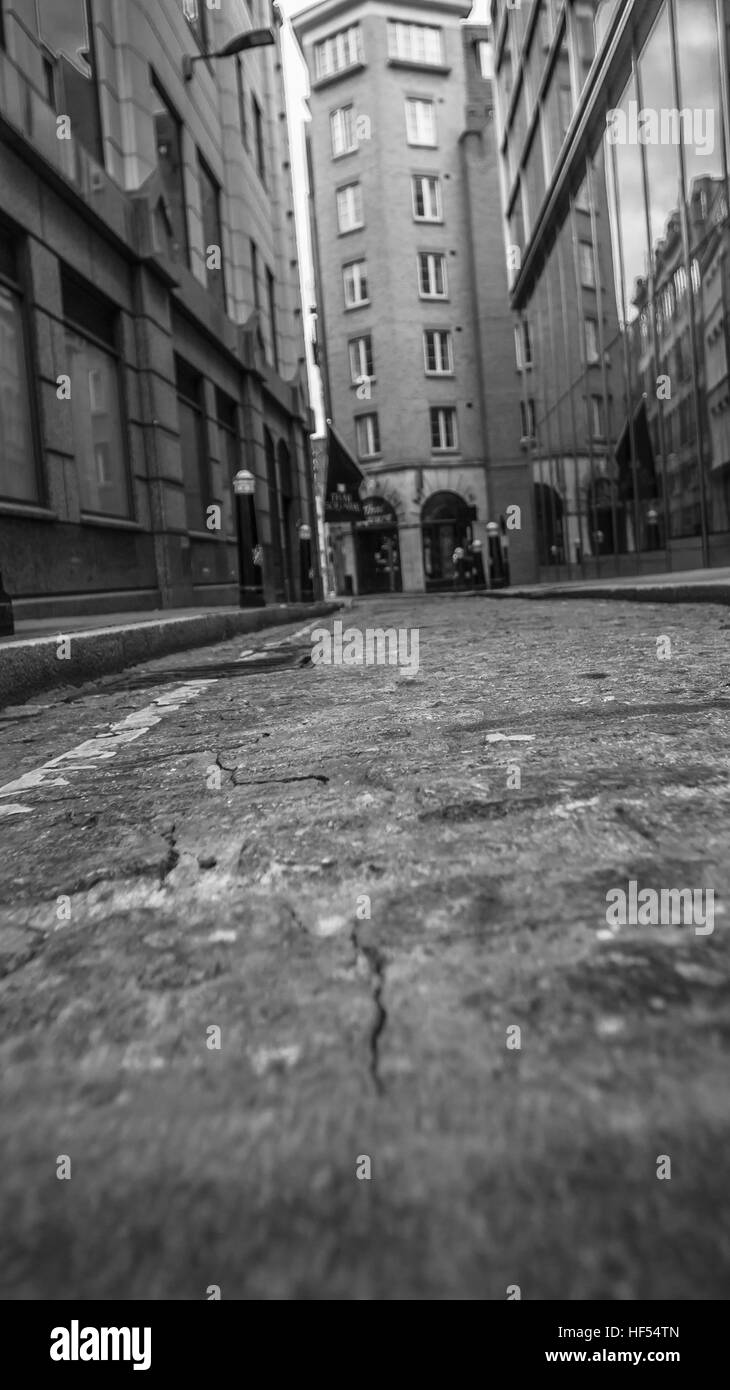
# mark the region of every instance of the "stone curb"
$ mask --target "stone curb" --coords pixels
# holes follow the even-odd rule
[[[71,657],[65,660],[57,657],[58,635],[21,639],[0,645],[0,707],[21,703],[42,692],[65,686],[74,686],[177,651],[217,643],[239,635],[327,615],[340,609],[338,602],[326,602],[248,609],[232,613],[212,613],[181,617],[172,616],[155,621],[64,633],[61,619],[58,631],[70,640]]]
[[[583,599],[674,604],[681,603],[715,603],[719,605],[730,605],[730,584],[724,583],[706,584],[700,583],[694,584],[679,584],[675,585],[635,586],[557,588],[547,587],[537,590],[511,589],[482,592],[482,597],[493,599],[523,599],[532,600]]]

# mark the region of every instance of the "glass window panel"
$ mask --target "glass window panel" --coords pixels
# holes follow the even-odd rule
[[[37,501],[39,496],[30,410],[30,385],[27,375],[24,331],[21,298],[10,289],[0,284],[0,497],[21,501]]]
[[[39,32],[44,42],[55,55],[53,78],[57,110],[70,117],[73,134],[100,165],[104,162],[100,115],[88,0],[38,0]]]
[[[67,326],[65,335],[71,381],[71,399],[74,451],[79,483],[82,510],[122,517],[129,516],[129,499],[124,443],[124,424],[121,407],[117,359]]]

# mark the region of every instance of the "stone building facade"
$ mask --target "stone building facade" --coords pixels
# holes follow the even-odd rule
[[[307,597],[319,584],[306,529],[314,530],[308,399],[278,21],[266,0],[37,0],[2,0],[0,55],[0,565],[18,617],[238,602],[240,586],[254,603]],[[271,27],[276,42],[219,61],[205,57],[244,31]],[[231,478],[242,468],[255,476],[254,499],[235,497]],[[185,76],[185,55],[196,60]]]

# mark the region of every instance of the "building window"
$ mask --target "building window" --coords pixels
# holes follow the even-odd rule
[[[494,78],[495,70],[494,51],[494,47],[493,43],[487,40],[480,40],[477,44],[477,60],[480,76],[484,79],[490,80]]]
[[[211,500],[210,495],[206,434],[203,410],[203,387],[202,378],[184,362],[176,358],[176,379],[181,457],[188,529],[192,531],[206,531],[206,512]]]
[[[418,258],[419,293],[421,298],[447,298],[447,282],[446,259],[444,255],[436,253],[419,253]]]
[[[200,154],[199,157],[199,176],[207,286],[209,292],[224,311],[226,307],[222,241],[222,231],[220,215],[220,187]]]
[[[247,107],[242,58],[237,54],[236,59],[236,71],[239,124],[244,146],[248,151],[249,145]]]
[[[430,411],[431,448],[435,451],[454,451],[457,447],[456,412],[454,408],[446,407],[434,407]]]
[[[279,371],[279,359],[275,289],[275,277],[268,267],[266,272],[267,280],[267,297],[269,324],[269,331],[271,347],[271,359],[277,372]]]
[[[369,303],[368,294],[367,264],[364,259],[347,264],[343,269],[344,296],[346,309]]]
[[[373,364],[372,342],[371,335],[367,334],[352,340],[348,343],[351,380],[353,384],[359,384],[362,378],[372,379],[374,375]]]
[[[153,72],[151,80],[154,126],[158,169],[164,192],[166,219],[169,225],[169,249],[173,258],[189,264],[189,249],[182,154],[182,126],[176,112],[167,99]]]
[[[573,105],[572,92],[570,87],[564,85],[559,88],[559,114],[561,138],[565,138],[571,123],[573,112]]]
[[[424,333],[424,346],[425,370],[428,375],[452,375],[454,370],[453,363],[453,349],[452,336],[449,331],[437,330],[429,330]]]
[[[53,52],[53,85],[57,112],[69,115],[73,135],[101,166],[104,160],[91,11],[89,0],[39,0],[38,9],[39,33],[43,43]]]
[[[333,75],[363,61],[362,35],[358,24],[339,31],[315,45],[315,79],[319,80]]]
[[[363,226],[363,213],[362,190],[360,182],[354,182],[337,190],[336,197],[338,228],[341,234]]]
[[[37,502],[39,498],[36,452],[32,421],[32,375],[29,369],[28,346],[25,328],[24,301],[17,275],[15,247],[0,229],[0,498],[16,501]]]
[[[259,312],[261,307],[260,296],[259,265],[257,244],[251,238],[250,243],[250,251],[252,282],[255,309]]]
[[[421,221],[438,222],[442,221],[442,207],[440,181],[437,177],[418,175],[412,177],[413,214],[415,219]]]
[[[232,495],[232,481],[242,464],[238,424],[238,412],[236,402],[217,388],[216,393],[216,413],[219,436],[219,459],[223,472],[223,481],[220,500],[223,514],[225,534],[232,535],[235,530]]]
[[[523,440],[534,439],[536,436],[536,427],[535,402],[533,398],[529,398],[526,403],[523,399],[520,402],[521,426],[521,436]]]
[[[372,457],[380,453],[380,438],[378,417],[376,413],[372,413],[355,418],[358,455],[362,458]]]
[[[605,438],[604,419],[604,402],[601,396],[592,395],[587,401],[588,419],[588,425],[590,436],[596,440]]]
[[[442,34],[439,28],[430,26],[394,21],[388,21],[388,54],[390,58],[429,66],[443,64]]]
[[[588,364],[594,364],[599,362],[598,322],[592,318],[585,318],[585,325],[586,352]]]
[[[131,515],[125,443],[126,423],[123,415],[117,343],[117,311],[93,291],[70,275],[62,273],[62,294],[67,370],[71,378],[71,411],[74,449],[82,511],[123,518]]]
[[[583,242],[579,242],[579,257],[581,282],[584,287],[591,288],[595,288],[595,268],[593,247],[591,243]]]
[[[407,141],[412,145],[433,147],[437,144],[436,135],[436,127],[435,104],[432,100],[417,98],[407,98],[405,104]]]
[[[521,325],[517,325],[514,330],[515,340],[515,353],[517,370],[521,371],[532,368],[533,362],[531,336],[528,321],[523,319]]]
[[[330,124],[332,155],[335,157],[352,152],[357,148],[357,142],[355,128],[354,108],[351,104],[332,111],[330,118]]]
[[[257,171],[262,182],[266,185],[266,173],[264,127],[262,109],[256,98],[252,96],[252,107],[254,122],[256,157]]]
[[[182,10],[189,27],[195,38],[198,45],[204,53],[207,49],[207,36],[205,6],[205,0],[180,0]],[[52,0],[54,4],[58,0]]]

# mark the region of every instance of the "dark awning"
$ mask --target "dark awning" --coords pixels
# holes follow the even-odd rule
[[[359,489],[365,478],[358,465],[329,420],[327,426],[327,479],[325,497],[325,522],[352,522],[360,520],[364,514],[359,495]]]

